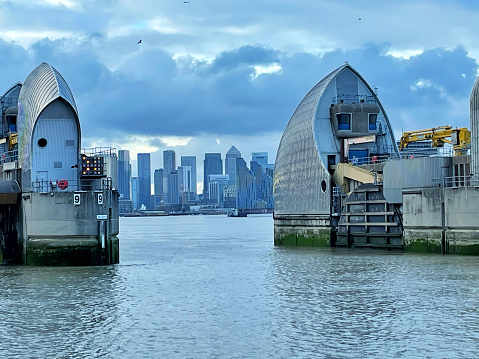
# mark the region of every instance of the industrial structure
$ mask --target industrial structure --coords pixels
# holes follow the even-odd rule
[[[119,262],[119,245],[117,236],[119,231],[118,208],[117,157],[114,149],[104,148],[81,151],[81,131],[78,112],[73,96],[66,82],[56,69],[43,62],[27,78],[23,84],[18,83],[8,89],[0,99],[1,108],[0,141],[0,262],[31,265],[93,265],[115,263]]]
[[[302,100],[293,114],[285,130],[278,149],[274,178],[274,245],[360,247],[398,249],[409,251],[479,255],[479,224],[475,220],[479,214],[479,86],[477,81],[471,96],[471,132],[464,128],[457,129],[447,126],[405,133],[400,142],[401,151],[399,151],[388,117],[378,98],[377,90],[369,86],[359,73],[346,63],[322,79]],[[416,147],[413,153],[408,154],[408,145],[417,141],[430,141],[433,148],[450,144],[450,151],[425,151],[423,155]]]

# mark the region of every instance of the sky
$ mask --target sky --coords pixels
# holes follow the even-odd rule
[[[436,0],[432,1],[336,0],[323,1],[285,0],[188,0],[84,0],[0,0],[0,84],[5,90],[18,81],[23,82],[30,72],[42,62],[47,62],[60,72],[71,88],[79,111],[82,133],[82,147],[112,147],[131,150],[133,172],[136,173],[136,153],[151,152],[152,169],[163,167],[162,152],[167,149],[175,149],[178,164],[182,155],[196,155],[200,181],[205,152],[220,152],[224,155],[232,145],[238,148],[248,163],[251,152],[269,152],[269,162],[273,164],[282,134],[294,110],[309,90],[325,76],[347,61],[373,87],[378,87],[380,100],[398,137],[404,131],[440,126],[469,127],[469,97],[478,73],[479,49],[479,2]]]

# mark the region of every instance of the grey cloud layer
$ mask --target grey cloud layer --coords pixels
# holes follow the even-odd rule
[[[199,61],[189,57],[174,60],[170,54],[156,48],[133,46],[130,54],[115,71],[109,69],[95,56],[94,37],[72,44],[67,40],[43,40],[34,44],[28,51],[9,43],[0,43],[3,89],[19,80],[23,81],[30,71],[42,61],[48,62],[58,69],[68,82],[74,94],[80,114],[84,136],[93,136],[113,130],[119,134],[194,136],[202,134],[243,135],[282,131],[298,103],[313,86],[332,70],[347,61],[360,72],[372,86],[378,86],[380,98],[395,128],[410,129],[448,124],[456,126],[468,126],[468,98],[477,75],[477,64],[462,47],[450,50],[440,48],[429,50],[408,60],[395,58],[387,54],[390,45],[369,43],[358,49],[345,51],[337,50],[329,52],[320,57],[305,53],[288,54],[258,45],[245,46],[219,54],[212,62]],[[279,72],[259,75],[255,78],[254,66],[276,65],[282,66]]]

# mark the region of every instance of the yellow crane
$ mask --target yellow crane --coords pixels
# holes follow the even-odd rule
[[[445,142],[452,145],[456,156],[466,154],[468,149],[470,148],[471,138],[470,131],[466,128],[452,128],[452,126],[440,126],[440,127],[421,130],[405,132],[403,134],[400,141],[399,149],[402,150],[410,143],[420,141],[431,140],[431,147],[443,147]]]

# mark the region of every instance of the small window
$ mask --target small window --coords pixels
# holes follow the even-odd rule
[[[337,114],[336,117],[337,117],[338,125],[338,130],[350,130],[350,126],[351,114]]]
[[[62,167],[62,161],[54,161],[54,168],[56,168],[61,169]]]
[[[377,130],[377,114],[374,114],[370,113],[369,116],[369,129],[370,131],[374,131]]]
[[[326,192],[327,188],[327,184],[326,184],[325,180],[322,180],[321,184],[321,188],[322,192]]]
[[[73,147],[74,145],[74,140],[66,140],[66,146],[69,147]]]
[[[43,148],[44,147],[47,145],[47,140],[44,138],[40,138],[38,141],[38,146]]]

